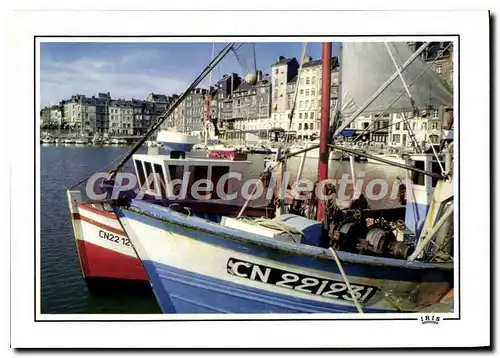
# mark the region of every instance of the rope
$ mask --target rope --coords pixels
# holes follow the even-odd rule
[[[362,308],[357,299],[352,289],[345,273],[343,269],[343,267],[337,254],[335,250],[331,247],[328,248],[330,252],[334,258],[341,274],[347,286],[353,300],[354,304],[356,307],[359,313],[364,313]]]

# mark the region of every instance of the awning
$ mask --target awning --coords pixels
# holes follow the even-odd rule
[[[343,131],[342,129],[341,135],[345,137],[351,137],[355,135],[357,131],[354,129],[344,129]]]

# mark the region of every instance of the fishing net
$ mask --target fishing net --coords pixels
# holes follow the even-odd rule
[[[255,84],[257,80],[256,56],[255,49],[255,43],[236,43],[232,50],[240,66],[243,73],[243,77],[244,81],[251,85]]]

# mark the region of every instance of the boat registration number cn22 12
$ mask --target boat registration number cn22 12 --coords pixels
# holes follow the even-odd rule
[[[227,263],[227,272],[232,275],[243,278],[259,282],[275,285],[318,296],[349,301],[353,301],[351,294],[344,282],[309,276],[293,272],[290,272],[275,268],[243,261],[235,258],[230,258]],[[351,284],[351,288],[358,302],[362,303],[368,301],[376,292],[378,288],[374,286]]]
[[[119,236],[115,234],[103,230],[99,230],[99,236],[100,238],[126,246],[130,247],[131,245],[130,241],[128,238]]]

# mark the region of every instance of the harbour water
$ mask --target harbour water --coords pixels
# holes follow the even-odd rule
[[[161,313],[154,296],[151,292],[137,292],[89,291],[81,273],[75,246],[71,221],[66,199],[65,189],[102,168],[129,150],[128,146],[113,146],[101,147],[41,145],[40,150],[41,164],[40,168],[41,221],[41,312],[61,314],[94,313]],[[365,180],[378,178],[387,180],[390,184],[399,177],[404,178],[405,172],[397,168],[367,163],[355,163],[356,173],[365,173]],[[249,155],[252,165],[245,177],[258,177],[264,168],[264,155]],[[350,163],[346,162],[330,162],[329,174],[331,178],[339,178],[346,173],[350,173]],[[317,171],[317,160],[307,159],[305,164],[303,178],[315,179]],[[288,169],[291,173],[291,178],[295,178],[300,159],[296,157],[289,162]],[[388,204],[383,199],[378,205]]]

